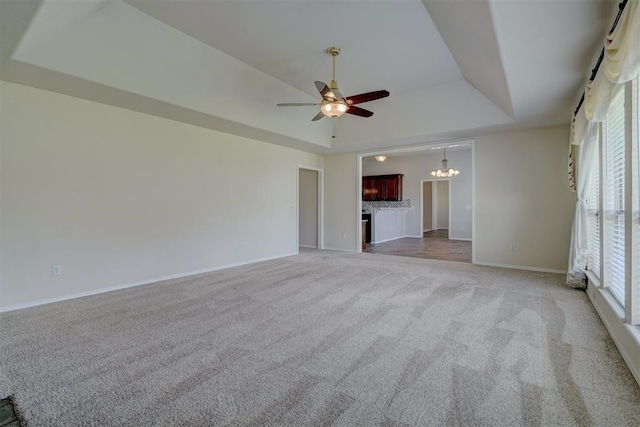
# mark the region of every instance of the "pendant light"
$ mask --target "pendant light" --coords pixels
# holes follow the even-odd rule
[[[448,167],[448,161],[446,158],[446,148],[444,148],[444,153],[442,161],[442,169],[433,170],[431,173],[432,176],[439,178],[446,178],[458,175],[460,173],[459,170],[454,169]]]

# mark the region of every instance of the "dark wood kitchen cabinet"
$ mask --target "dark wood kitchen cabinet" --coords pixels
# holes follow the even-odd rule
[[[363,176],[362,193],[363,200],[368,201],[402,201],[402,182],[403,174],[391,174],[391,175]]]
[[[382,200],[383,194],[383,180],[378,177],[363,177],[363,200],[367,201],[371,201]]]
[[[403,175],[392,175],[385,178],[384,193],[384,200],[397,201],[402,201],[402,179]]]

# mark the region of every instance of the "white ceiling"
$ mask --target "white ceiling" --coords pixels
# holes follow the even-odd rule
[[[464,138],[491,131],[568,123],[576,98],[615,12],[617,2],[604,0],[437,0],[322,1],[318,0],[163,0],[2,0],[2,79],[17,82],[317,153],[365,151],[436,141]],[[331,58],[324,51],[334,44],[343,50],[337,61],[337,79],[344,96],[382,89],[390,90],[391,97],[360,105],[376,113],[370,119],[346,115],[337,120],[337,139],[331,139],[331,119],[311,122],[317,107],[277,108],[276,102],[314,102],[319,98],[312,81],[331,81]]]

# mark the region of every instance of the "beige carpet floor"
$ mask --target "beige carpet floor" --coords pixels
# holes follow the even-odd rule
[[[366,253],[358,254],[313,251],[282,259],[1,314],[0,318],[0,398],[12,394],[29,426],[130,425],[338,425],[503,426],[526,425],[601,426],[640,426],[640,390],[584,293],[565,286],[561,275],[482,267],[464,263],[415,259]]]

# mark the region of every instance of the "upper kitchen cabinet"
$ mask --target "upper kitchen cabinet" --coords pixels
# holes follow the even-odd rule
[[[363,183],[362,187],[363,195],[363,200],[370,201],[383,200],[383,180],[376,176],[371,176],[367,177],[363,177]]]
[[[393,174],[391,175],[363,176],[362,195],[364,201],[402,201],[402,182],[403,174]]]
[[[396,175],[391,175],[385,178],[384,193],[384,200],[393,201],[402,201],[402,181],[403,175],[398,174]]]

